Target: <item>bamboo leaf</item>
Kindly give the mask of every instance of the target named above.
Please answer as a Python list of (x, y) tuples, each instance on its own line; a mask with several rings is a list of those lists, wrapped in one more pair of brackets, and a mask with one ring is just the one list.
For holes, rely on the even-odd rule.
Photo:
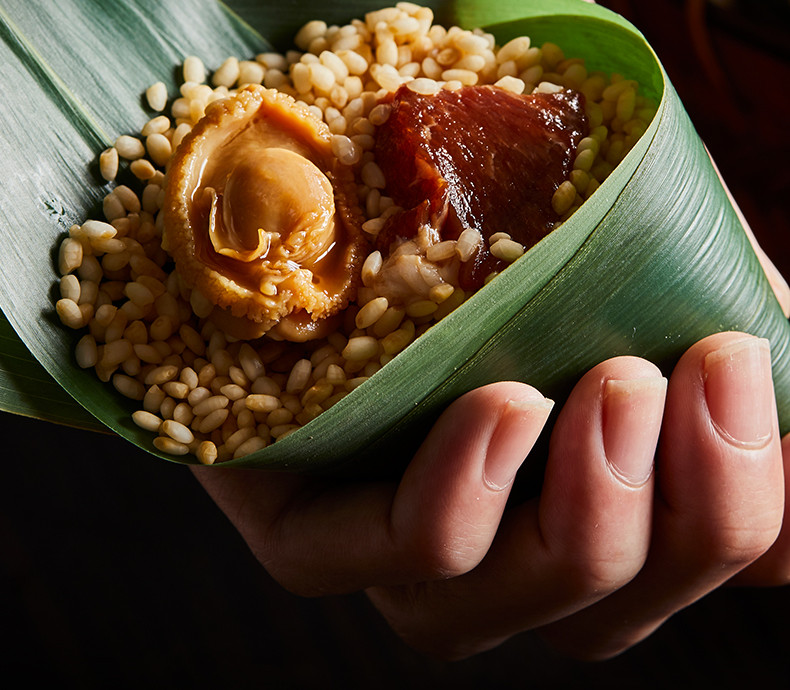
[(5, 318), (0, 313), (0, 407), (2, 411), (26, 416), (46, 419), (50, 421), (97, 431), (106, 431), (106, 427), (88, 413), (70, 396), (52, 378), (30, 353)]
[[(354, 472), (377, 472), (408, 458), (433, 419), (450, 400), (475, 386), (501, 379), (523, 379), (560, 401), (578, 376), (595, 363), (619, 353), (646, 356), (669, 370), (680, 353), (701, 337), (725, 329), (745, 330), (771, 339), (782, 429), (790, 429), (789, 328), (686, 114), (652, 50), (635, 28), (602, 8), (573, 0), (484, 2), (461, 0), (453, 3), (433, 3), (443, 21), (487, 28), (502, 42), (516, 35), (529, 34), (535, 44), (550, 39), (593, 66), (635, 77), (660, 103), (658, 114), (642, 139), (599, 190), (570, 220), (355, 391), (303, 429), (272, 446), (232, 464), (279, 469), (314, 470), (352, 468)], [(206, 0), (181, 3), (177, 14), (168, 3), (140, 0), (101, 3), (78, 0), (34, 6), (19, 0), (0, 8), (0, 84), (13, 105), (0, 111), (0, 137), (4, 157), (19, 173), (6, 178), (0, 191), (0, 306), (21, 342), (0, 319), (0, 408), (88, 426), (96, 424), (58, 391), (60, 385), (105, 425), (150, 451), (150, 437), (128, 421), (132, 407), (110, 388), (73, 364), (74, 335), (65, 331), (53, 316), (54, 246), (70, 225), (89, 215), (105, 192), (92, 166), (98, 152), (120, 133), (135, 132), (148, 117), (139, 95), (152, 82), (170, 74), (170, 91), (176, 91), (174, 68), (187, 54), (198, 54), (215, 67), (226, 55), (251, 56), (270, 46), (254, 29), (281, 48), (307, 18), (340, 23), (381, 5), (375, 2), (316, 3), (268, 3), (235, 0), (228, 6)]]
[[(199, 54), (217, 64), (229, 54), (253, 54), (269, 46), (262, 38), (219, 3), (181, 2), (182, 11), (174, 13), (168, 5), (154, 1), (103, 3), (75, 0), (55, 3), (6, 2), (0, 9), (0, 83), (8, 99), (0, 114), (0, 139), (5, 164), (17, 173), (6, 176), (0, 189), (0, 228), (3, 250), (0, 254), (0, 283), (3, 343), (13, 344), (14, 354), (2, 353), (3, 385), (0, 389), (0, 408), (88, 428), (106, 428), (65, 394), (58, 394), (52, 377), (83, 404), (99, 392), (94, 382), (73, 369), (73, 338), (62, 331), (52, 313), (56, 238), (96, 209), (107, 188), (100, 184), (95, 164), (98, 153), (122, 133), (138, 131), (150, 115), (143, 108), (140, 93), (150, 84), (169, 74), (175, 84), (174, 68), (187, 54)], [(22, 355), (12, 334), (15, 330), (50, 375), (33, 365), (36, 359)], [(29, 377), (51, 392), (46, 396), (30, 396)], [(25, 360), (26, 377), (15, 375), (21, 357)], [(116, 416), (126, 408), (113, 404)]]

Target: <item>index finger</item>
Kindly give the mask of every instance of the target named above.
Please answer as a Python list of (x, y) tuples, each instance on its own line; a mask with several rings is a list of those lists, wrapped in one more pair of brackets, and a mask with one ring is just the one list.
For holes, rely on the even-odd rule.
[(485, 555), (497, 530), (513, 477), (540, 433), (553, 405), (533, 388), (517, 382), (501, 382), (476, 389), (453, 402), (441, 416), (405, 472), (399, 486), (388, 482), (362, 484), (345, 481), (217, 468), (195, 468), (196, 475), (242, 535), (260, 562), (284, 587), (306, 596), (355, 591), (373, 585), (392, 585), (448, 577), (473, 568)]

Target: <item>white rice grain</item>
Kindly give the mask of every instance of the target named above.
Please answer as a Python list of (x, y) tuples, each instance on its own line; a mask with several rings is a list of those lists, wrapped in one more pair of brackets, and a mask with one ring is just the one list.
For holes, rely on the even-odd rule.
[(145, 93), (147, 103), (152, 110), (159, 112), (163, 110), (166, 106), (168, 96), (165, 84), (161, 81), (158, 81), (148, 87)]
[(189, 56), (184, 59), (182, 70), (182, 75), (185, 82), (190, 82), (203, 83), (206, 78), (206, 70), (203, 62), (198, 56)]
[(128, 135), (121, 135), (116, 139), (114, 147), (120, 157), (129, 160), (136, 160), (142, 158), (145, 154), (145, 149), (142, 142), (138, 138)]
[(115, 147), (111, 147), (101, 152), (99, 159), (100, 175), (107, 181), (114, 181), (117, 175), (119, 168), (119, 157), (117, 149)]

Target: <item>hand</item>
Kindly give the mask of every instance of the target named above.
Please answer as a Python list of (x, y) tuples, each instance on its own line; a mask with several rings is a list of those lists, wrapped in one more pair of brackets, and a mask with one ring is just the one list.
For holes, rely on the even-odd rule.
[[(447, 658), (463, 657), (487, 649), (522, 630), (536, 629), (575, 657), (613, 656), (647, 636), (669, 616), (734, 577), (752, 584), (781, 584), (790, 579), (790, 533), (781, 530), (784, 510), (784, 471), (766, 342), (743, 334), (727, 333), (708, 337), (688, 350), (671, 376), (665, 398), (665, 380), (652, 364), (634, 357), (615, 358), (597, 366), (581, 379), (558, 417), (552, 436), (544, 486), (540, 498), (504, 511), (514, 475), (542, 429), (551, 406), (534, 388), (509, 381), (479, 388), (458, 399), (444, 412), (398, 484), (350, 485), (307, 477), (215, 468), (195, 468), (195, 474), (232, 521), (261, 563), (284, 587), (303, 595), (335, 594), (365, 589), (397, 633), (419, 650)], [(651, 471), (661, 424), (664, 428), (656, 456), (658, 473)]]

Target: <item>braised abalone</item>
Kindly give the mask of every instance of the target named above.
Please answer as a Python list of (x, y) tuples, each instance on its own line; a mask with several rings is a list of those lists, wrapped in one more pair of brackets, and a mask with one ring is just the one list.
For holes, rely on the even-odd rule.
[(234, 97), (212, 103), (201, 120), (183, 142), (169, 168), (164, 211), (164, 245), (176, 262), (177, 270), (190, 289), (199, 293), (191, 302), (206, 305), (207, 316), (217, 321), (225, 331), (248, 339), (267, 332), (286, 339), (301, 340), (320, 334), (328, 319), (343, 309), (354, 295), (365, 250), (354, 180), (350, 169), (340, 163), (332, 151), (330, 132), (324, 123), (286, 94), (255, 85), (240, 90)]

